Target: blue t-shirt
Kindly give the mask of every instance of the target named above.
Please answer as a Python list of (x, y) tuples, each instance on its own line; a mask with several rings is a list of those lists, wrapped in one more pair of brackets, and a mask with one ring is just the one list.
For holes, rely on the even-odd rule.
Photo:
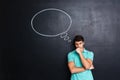
[[(85, 70), (85, 71), (77, 73), (72, 73), (71, 76), (71, 80), (94, 80), (93, 77), (91, 70)], [(76, 67), (83, 67), (79, 54), (76, 52), (76, 50), (73, 51), (68, 53), (68, 62), (69, 62), (73, 61)], [(94, 53), (85, 49), (84, 50), (82, 53), (83, 55), (86, 59), (88, 58), (92, 60), (93, 62)]]

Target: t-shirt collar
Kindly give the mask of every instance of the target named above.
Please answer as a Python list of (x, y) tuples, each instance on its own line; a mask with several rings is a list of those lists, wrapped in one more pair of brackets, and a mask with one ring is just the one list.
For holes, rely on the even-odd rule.
[(83, 52), (87, 52), (88, 51), (84, 48)]

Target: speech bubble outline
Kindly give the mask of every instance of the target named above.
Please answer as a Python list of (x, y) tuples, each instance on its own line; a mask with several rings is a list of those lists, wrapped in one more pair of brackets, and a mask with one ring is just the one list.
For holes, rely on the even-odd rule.
[[(47, 37), (55, 37), (60, 35), (61, 38), (64, 38), (64, 40), (68, 40), (68, 42), (71, 42), (71, 40), (69, 40), (69, 37), (67, 33), (69, 30), (72, 24), (72, 19), (68, 13), (60, 9), (54, 8), (46, 8), (48, 9), (44, 9), (38, 12), (32, 17), (31, 22), (31, 26), (34, 32), (38, 34), (39, 35)], [(70, 22), (68, 27), (67, 30), (66, 30), (63, 32), (59, 33), (55, 35), (51, 35), (43, 34), (37, 31), (34, 27), (33, 22), (35, 18), (38, 14), (42, 14), (41, 13), (46, 11), (50, 11), (50, 10), (54, 11), (58, 11), (63, 13), (69, 18)], [(62, 35), (66, 34), (64, 35), (67, 35), (63, 37)]]

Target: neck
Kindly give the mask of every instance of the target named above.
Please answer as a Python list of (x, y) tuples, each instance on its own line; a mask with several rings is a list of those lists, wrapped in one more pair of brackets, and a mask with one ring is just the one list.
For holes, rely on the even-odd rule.
[(86, 48), (83, 47), (79, 48), (84, 50)]

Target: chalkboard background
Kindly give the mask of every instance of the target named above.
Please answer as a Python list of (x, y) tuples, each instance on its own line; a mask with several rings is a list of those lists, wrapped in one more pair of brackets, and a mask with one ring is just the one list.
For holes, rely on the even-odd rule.
[[(66, 41), (62, 38), (60, 38), (60, 35), (55, 37), (48, 37), (37, 34), (34, 32), (31, 26), (31, 20), (34, 15), (38, 12), (44, 9), (49, 8), (56, 8), (64, 11), (69, 14), (72, 20), (72, 24), (68, 32), (67, 33), (71, 40), (73, 40), (74, 35), (80, 34), (84, 36), (86, 44), (86, 49), (91, 50), (95, 53), (94, 60), (94, 64), (95, 68), (93, 71), (93, 75), (95, 80), (119, 80), (120, 68), (120, 61), (119, 63), (120, 55), (120, 36), (119, 38), (120, 30), (120, 0), (7, 0), (5, 1), (1, 1), (1, 11), (0, 9), (1, 23), (0, 27), (1, 33), (1, 41), (0, 48), (1, 46), (0, 55), (0, 80), (70, 80), (70, 73), (68, 69), (67, 62), (67, 54), (74, 49), (71, 42)], [(36, 21), (34, 19), (34, 23), (37, 27), (41, 33), (48, 34), (56, 34), (66, 29), (69, 23), (68, 17), (61, 13), (53, 11), (52, 13), (48, 12), (45, 14), (41, 14), (45, 16), (37, 16)]]

